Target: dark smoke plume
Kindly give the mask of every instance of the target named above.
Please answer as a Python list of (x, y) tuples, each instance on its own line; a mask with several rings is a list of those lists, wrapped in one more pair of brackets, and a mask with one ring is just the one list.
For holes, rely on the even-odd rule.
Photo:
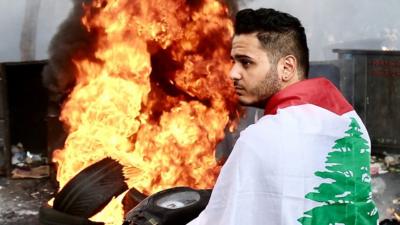
[[(93, 53), (95, 46), (96, 33), (94, 31), (88, 32), (82, 24), (81, 19), (84, 13), (82, 4), (90, 4), (91, 0), (72, 0), (74, 5), (68, 17), (60, 26), (58, 31), (51, 41), (49, 49), (49, 64), (44, 68), (43, 75), (43, 79), (44, 85), (51, 91), (50, 99), (55, 102), (58, 102), (67, 96), (74, 86), (76, 80), (75, 76), (77, 68), (75, 66), (72, 59), (90, 58), (94, 59)], [(227, 5), (231, 16), (233, 17), (238, 10), (238, 0), (221, 0)], [(195, 4), (202, 1), (188, 0), (188, 3), (196, 5)]]
[(49, 64), (44, 68), (43, 75), (43, 81), (45, 85), (50, 91), (53, 94), (49, 97), (54, 101), (58, 101), (66, 95), (75, 84), (75, 80), (76, 68), (72, 61), (73, 58), (77, 59), (82, 58), (94, 58), (89, 54), (92, 54), (94, 46), (93, 45), (95, 37), (95, 34), (87, 32), (84, 28), (81, 22), (81, 18), (83, 14), (82, 4), (86, 4), (91, 2), (91, 0), (73, 0), (73, 7), (68, 17), (60, 26), (58, 31), (51, 41), (49, 49)]
[(238, 4), (238, 0), (224, 0), (224, 1), (227, 6), (228, 7), (230, 16), (233, 18), (236, 13), (237, 12), (239, 7)]

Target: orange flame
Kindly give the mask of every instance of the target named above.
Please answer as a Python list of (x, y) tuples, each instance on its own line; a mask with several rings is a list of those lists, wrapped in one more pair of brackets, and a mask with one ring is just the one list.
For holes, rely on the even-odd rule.
[[(189, 186), (195, 188), (212, 188), (220, 168), (216, 164), (214, 154), (216, 144), (224, 137), (224, 129), (237, 115), (236, 101), (228, 74), (230, 66), (229, 50), (231, 37), (233, 33), (232, 24), (227, 14), (227, 9), (217, 0), (190, 1), (186, 0), (153, 0), (143, 1), (121, 0), (93, 0), (91, 4), (84, 4), (85, 13), (81, 22), (89, 32), (96, 33), (95, 59), (82, 59), (77, 57), (72, 59), (78, 69), (76, 76), (76, 84), (62, 110), (61, 119), (69, 128), (69, 132), (64, 149), (55, 151), (53, 157), (59, 166), (57, 177), (61, 188), (82, 169), (108, 156), (118, 160), (124, 166), (128, 185), (148, 194), (176, 186)], [(97, 215), (95, 219), (105, 221), (101, 216)], [(113, 220), (120, 224), (122, 217)]]

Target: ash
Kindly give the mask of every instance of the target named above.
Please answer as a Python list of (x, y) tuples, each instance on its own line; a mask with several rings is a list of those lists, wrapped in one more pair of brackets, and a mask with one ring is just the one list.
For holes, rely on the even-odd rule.
[(55, 190), (54, 186), (51, 183), (50, 179), (9, 179), (5, 177), (0, 177), (0, 224), (5, 225), (21, 225), (25, 224), (34, 225), (39, 225), (39, 221), (38, 219), (40, 206), (48, 201), (52, 197)]

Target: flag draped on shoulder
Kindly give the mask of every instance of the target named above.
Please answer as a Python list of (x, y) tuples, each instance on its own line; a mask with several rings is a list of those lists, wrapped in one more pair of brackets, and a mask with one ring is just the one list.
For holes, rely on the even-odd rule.
[(284, 89), (270, 98), (265, 109), (265, 114), (257, 123), (250, 126), (242, 132), (231, 154), (222, 169), (206, 209), (194, 220), (189, 225), (257, 225), (261, 224), (272, 225), (329, 225), (333, 224), (356, 225), (376, 225), (378, 221), (378, 213), (372, 198), (370, 180), (370, 140), (366, 129), (359, 117), (335, 86), (324, 78), (316, 78), (299, 82)]

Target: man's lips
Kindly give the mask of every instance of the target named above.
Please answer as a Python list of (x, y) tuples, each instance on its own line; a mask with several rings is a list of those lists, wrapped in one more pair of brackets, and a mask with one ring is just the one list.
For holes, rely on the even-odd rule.
[(239, 86), (235, 86), (235, 90), (237, 94), (239, 94), (245, 91), (245, 89), (244, 88)]
[(244, 88), (242, 86), (236, 85), (233, 87), (237, 90), (244, 90)]

